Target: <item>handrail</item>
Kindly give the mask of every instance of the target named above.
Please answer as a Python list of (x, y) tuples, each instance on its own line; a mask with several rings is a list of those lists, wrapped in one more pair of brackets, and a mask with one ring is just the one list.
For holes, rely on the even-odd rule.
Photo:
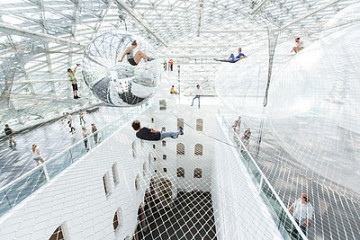
[(228, 129), (229, 133), (233, 132), (233, 136), (237, 138), (237, 139), (241, 145), (241, 149), (246, 152), (252, 162), (256, 168), (256, 169), (260, 174), (261, 178), (260, 185), (260, 189), (262, 186), (264, 180), (267, 184), (267, 185), (271, 191), (272, 195), (275, 196), (275, 197), (277, 201), (296, 229), (303, 240), (308, 240), (308, 239), (299, 226), (296, 222), (294, 218), (290, 213), (279, 196), (276, 192), (272, 185), (269, 181), (248, 150), (240, 138), (239, 135), (234, 132), (231, 127), (226, 126), (224, 123), (225, 121), (224, 116), (222, 116), (222, 122), (224, 126), (229, 128)]
[[(84, 140), (87, 140), (87, 147), (91, 147), (91, 139), (97, 134), (103, 137), (103, 140), (112, 136), (124, 127), (131, 119), (131, 118), (141, 114), (152, 105), (147, 103), (129, 111), (112, 122), (107, 124), (101, 129), (78, 141), (68, 148), (62, 151), (38, 166), (11, 182), (0, 188), (1, 197), (0, 200), (0, 217), (29, 196), (43, 185), (47, 183), (61, 172), (65, 170), (77, 160), (84, 156), (88, 152), (82, 152), (85, 148), (83, 145), (81, 148), (80, 154), (75, 157), (73, 157), (71, 153), (76, 150), (80, 150), (79, 147), (83, 144)], [(64, 165), (60, 165), (57, 169), (48, 168), (62, 158), (65, 157), (65, 162), (59, 162), (64, 164)], [(29, 180), (30, 183), (34, 176), (38, 177), (33, 185), (27, 186)], [(108, 135), (106, 131), (111, 130), (110, 126), (116, 128), (116, 131), (111, 131)], [(51, 170), (54, 175), (49, 177), (48, 171)], [(37, 173), (42, 170), (39, 177)], [(23, 180), (25, 182), (21, 184)]]

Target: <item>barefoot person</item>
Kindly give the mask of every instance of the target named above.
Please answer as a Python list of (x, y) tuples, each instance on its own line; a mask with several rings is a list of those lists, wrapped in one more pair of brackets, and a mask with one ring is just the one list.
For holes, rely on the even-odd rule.
[(126, 49), (121, 58), (118, 62), (122, 62), (125, 56), (126, 55), (129, 63), (134, 66), (138, 65), (140, 63), (141, 59), (144, 59), (146, 61), (151, 61), (155, 59), (150, 57), (149, 57), (146, 55), (141, 51), (140, 50), (136, 52), (135, 56), (134, 53), (134, 49), (137, 48), (137, 44), (136, 40), (134, 40), (129, 48)]
[(182, 128), (183, 127), (180, 127), (179, 132), (160, 132), (156, 130), (143, 127), (141, 129), (140, 121), (136, 120), (132, 123), (133, 130), (134, 129), (136, 132), (136, 137), (137, 137), (144, 140), (153, 141), (158, 141), (168, 137), (175, 139), (180, 135), (182, 135), (184, 134)]
[(41, 161), (43, 163), (45, 162), (41, 155), (41, 152), (38, 148), (37, 150), (37, 146), (38, 145), (34, 144), (32, 146), (32, 156), (33, 160), (35, 160), (37, 165), (39, 166)]
[(76, 73), (77, 68), (81, 65), (80, 64), (76, 64), (76, 66), (73, 71), (70, 67), (68, 70), (68, 74), (69, 80), (71, 82), (73, 90), (73, 95), (74, 99), (79, 99), (80, 97), (78, 95), (78, 88), (77, 79), (75, 75)]

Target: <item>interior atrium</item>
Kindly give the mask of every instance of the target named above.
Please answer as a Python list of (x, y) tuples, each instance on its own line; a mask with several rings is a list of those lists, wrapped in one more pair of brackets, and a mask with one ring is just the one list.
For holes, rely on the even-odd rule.
[(3, 129), (0, 133), (0, 240), (21, 239), (77, 240), (84, 239), (186, 240), (195, 239), (263, 239), (360, 240), (360, 95), (360, 0), (0, 0), (0, 122)]

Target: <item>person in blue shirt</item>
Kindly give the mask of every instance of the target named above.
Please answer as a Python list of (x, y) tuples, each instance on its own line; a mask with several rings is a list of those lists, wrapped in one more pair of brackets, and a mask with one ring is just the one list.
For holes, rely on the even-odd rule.
[(238, 50), (238, 54), (235, 58), (234, 54), (231, 54), (229, 58), (230, 59), (213, 59), (216, 61), (224, 62), (235, 63), (240, 60), (246, 58), (247, 56), (242, 53), (242, 49), (240, 47)]

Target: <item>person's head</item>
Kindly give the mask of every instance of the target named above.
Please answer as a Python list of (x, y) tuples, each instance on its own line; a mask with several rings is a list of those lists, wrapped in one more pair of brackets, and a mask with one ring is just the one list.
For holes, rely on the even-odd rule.
[(295, 42), (299, 42), (300, 40), (300, 38), (298, 36), (295, 40)]
[(303, 193), (300, 195), (303, 203), (308, 203), (310, 200), (310, 198), (308, 194), (304, 193)]
[(174, 85), (172, 85), (172, 88), (174, 88)]
[(34, 144), (32, 146), (32, 152), (35, 152), (37, 146), (38, 145)]
[(65, 115), (68, 116), (69, 114), (67, 111)]
[(85, 132), (86, 131), (86, 127), (82, 127), (82, 130)]
[(135, 39), (131, 44), (132, 47), (135, 48), (137, 47), (137, 43)]
[(141, 130), (139, 129), (141, 128), (140, 121), (139, 120), (135, 120), (134, 122), (133, 120), (132, 126), (135, 131)]
[(242, 52), (242, 48), (239, 48), (238, 51), (240, 54)]
[(69, 67), (67, 71), (70, 73), (72, 72), (72, 69), (70, 68)]
[(197, 87), (198, 90), (200, 87), (199, 83), (196, 87)]
[(5, 124), (5, 127), (8, 128), (9, 128), (9, 124)]
[(93, 123), (90, 125), (93, 127), (95, 127), (95, 124)]

